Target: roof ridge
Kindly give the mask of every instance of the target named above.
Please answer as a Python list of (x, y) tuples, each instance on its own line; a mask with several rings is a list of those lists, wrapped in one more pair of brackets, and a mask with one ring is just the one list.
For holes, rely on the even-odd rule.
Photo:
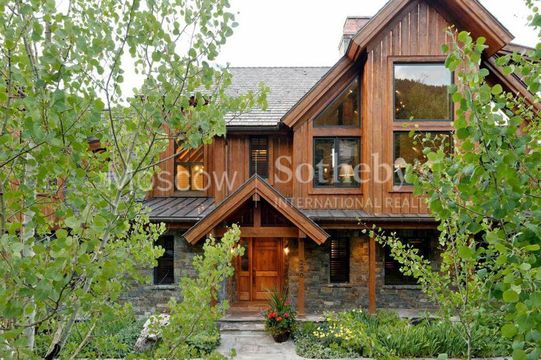
[(252, 69), (271, 68), (279, 68), (296, 69), (315, 68), (328, 68), (333, 67), (329, 65), (325, 66), (323, 65), (321, 66), (230, 66), (229, 69), (238, 68), (236, 69), (248, 68)]

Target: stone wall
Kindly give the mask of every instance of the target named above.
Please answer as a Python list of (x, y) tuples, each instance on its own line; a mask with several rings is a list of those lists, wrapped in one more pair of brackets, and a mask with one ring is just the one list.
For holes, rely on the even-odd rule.
[[(368, 248), (369, 242), (367, 237), (356, 231), (346, 233), (350, 240), (350, 282), (346, 284), (330, 284), (329, 255), (330, 242), (319, 246), (309, 239), (305, 239), (305, 308), (307, 313), (319, 313), (330, 310), (334, 311), (359, 307), (368, 308)], [(377, 251), (376, 274), (376, 296), (378, 308), (405, 308), (428, 309), (433, 307), (422, 293), (418, 286), (394, 286), (384, 285), (384, 261), (382, 249), (378, 246)], [(290, 244), (288, 275), (287, 281), (292, 299), (295, 305), (298, 291), (298, 244), (293, 240)]]
[[(329, 253), (330, 241), (320, 246), (309, 239), (305, 239), (305, 308), (307, 313), (320, 313), (331, 310), (341, 310), (368, 306), (368, 238), (358, 231), (352, 231), (346, 233), (350, 240), (350, 282), (346, 284), (331, 284), (329, 280), (330, 276), (329, 263)], [(191, 276), (195, 274), (192, 264), (193, 256), (202, 252), (202, 242), (194, 246), (187, 243), (181, 235), (182, 231), (172, 231), (175, 238), (174, 252), (175, 260), (175, 285), (152, 285), (153, 270), (149, 269), (142, 271), (147, 277), (147, 284), (135, 287), (124, 295), (123, 299), (132, 303), (138, 315), (148, 315), (158, 312), (163, 312), (170, 297), (181, 298), (178, 283), (181, 277), (186, 275)], [(409, 285), (397, 286), (384, 285), (384, 258), (382, 249), (378, 245), (377, 252), (376, 288), (377, 308), (406, 308), (427, 309), (433, 307), (422, 294), (418, 287)], [(298, 245), (296, 240), (289, 240), (289, 247), (290, 251), (285, 260), (285, 283), (289, 288), (291, 298), (295, 305), (298, 291)], [(226, 298), (231, 302), (235, 300), (236, 286), (234, 279), (230, 279), (223, 287), (220, 294), (220, 298)]]
[(179, 288), (179, 282), (182, 276), (194, 276), (195, 272), (192, 263), (193, 257), (197, 254), (202, 253), (202, 242), (194, 246), (188, 244), (181, 235), (183, 231), (170, 231), (167, 235), (174, 235), (174, 277), (175, 283), (170, 285), (153, 285), (153, 269), (144, 269), (142, 272), (146, 279), (145, 285), (136, 285), (122, 297), (124, 301), (131, 302), (136, 313), (141, 316), (147, 316), (159, 312), (165, 312), (167, 303), (173, 297), (180, 299), (181, 295)]

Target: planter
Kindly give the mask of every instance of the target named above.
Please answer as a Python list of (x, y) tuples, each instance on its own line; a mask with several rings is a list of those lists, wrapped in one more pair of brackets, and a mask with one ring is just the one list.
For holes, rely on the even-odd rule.
[(274, 334), (272, 335), (275, 342), (280, 343), (282, 343), (288, 340), (290, 336), (290, 332), (283, 332), (285, 333), (280, 333)]

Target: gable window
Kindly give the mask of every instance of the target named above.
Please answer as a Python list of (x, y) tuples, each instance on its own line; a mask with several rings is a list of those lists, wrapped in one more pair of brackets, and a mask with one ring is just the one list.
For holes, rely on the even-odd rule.
[(257, 174), (265, 179), (268, 178), (269, 165), (268, 164), (269, 160), (268, 141), (268, 137), (252, 137), (250, 140), (250, 176)]
[(350, 83), (350, 84), (324, 111), (315, 118), (314, 123), (314, 127), (359, 127), (360, 123), (360, 111), (359, 82), (357, 78)]
[(174, 283), (174, 236), (160, 236), (157, 241), (155, 245), (164, 248), (164, 252), (162, 256), (157, 259), (157, 265), (154, 269), (154, 284), (159, 285), (170, 284)]
[(349, 282), (350, 254), (349, 239), (345, 238), (332, 238), (330, 242), (330, 283), (345, 283)]
[(205, 188), (204, 148), (200, 147), (196, 149), (184, 149), (176, 144), (175, 148), (175, 152), (177, 155), (174, 160), (175, 164), (174, 168), (175, 174), (175, 191), (203, 191)]
[[(391, 232), (396, 232), (397, 237), (401, 240), (404, 245), (408, 244), (417, 249), (418, 249), (418, 254), (429, 261), (434, 259), (432, 245), (434, 240), (438, 238), (438, 232), (435, 230), (400, 230)], [(384, 281), (385, 285), (417, 285), (417, 280), (413, 277), (404, 275), (400, 270), (401, 264), (391, 256), (391, 251), (389, 247), (385, 245), (384, 250)]]
[(419, 120), (448, 121), (452, 120), (451, 111), (451, 103), (448, 91), (448, 86), (452, 84), (452, 73), (445, 67), (443, 63), (395, 63), (394, 68), (394, 117), (395, 121)]
[(413, 164), (417, 161), (424, 163), (427, 159), (423, 152), (424, 148), (431, 148), (434, 152), (443, 144), (448, 155), (452, 149), (452, 138), (450, 132), (435, 132), (427, 131), (416, 133), (412, 138), (409, 132), (405, 131), (398, 131), (394, 133), (394, 185), (409, 185), (404, 178), (407, 165)]
[(320, 138), (314, 138), (314, 186), (319, 187), (358, 187), (360, 178), (358, 173), (360, 154), (360, 142), (358, 138), (338, 138), (322, 137)]

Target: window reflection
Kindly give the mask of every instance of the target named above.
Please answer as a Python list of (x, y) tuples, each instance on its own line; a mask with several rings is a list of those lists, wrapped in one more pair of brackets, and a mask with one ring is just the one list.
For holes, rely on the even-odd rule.
[(401, 121), (406, 120), (450, 120), (450, 101), (448, 91), (448, 86), (452, 84), (452, 73), (442, 64), (395, 64), (394, 69), (394, 92), (395, 120)]
[(359, 83), (357, 78), (338, 96), (338, 98), (331, 103), (314, 121), (314, 126), (318, 127), (333, 126), (358, 127), (360, 123), (359, 102)]
[(359, 163), (359, 139), (355, 138), (314, 138), (314, 185), (320, 187), (328, 186), (339, 187), (357, 187), (359, 177), (357, 172)]
[(450, 153), (452, 148), (452, 140), (450, 132), (423, 132), (417, 133), (414, 137), (410, 137), (409, 132), (402, 131), (394, 133), (394, 185), (408, 185), (404, 178), (406, 168), (408, 164), (413, 164), (417, 161), (423, 163), (427, 160), (423, 152), (423, 148), (430, 148), (435, 152), (443, 143), (447, 152)]

